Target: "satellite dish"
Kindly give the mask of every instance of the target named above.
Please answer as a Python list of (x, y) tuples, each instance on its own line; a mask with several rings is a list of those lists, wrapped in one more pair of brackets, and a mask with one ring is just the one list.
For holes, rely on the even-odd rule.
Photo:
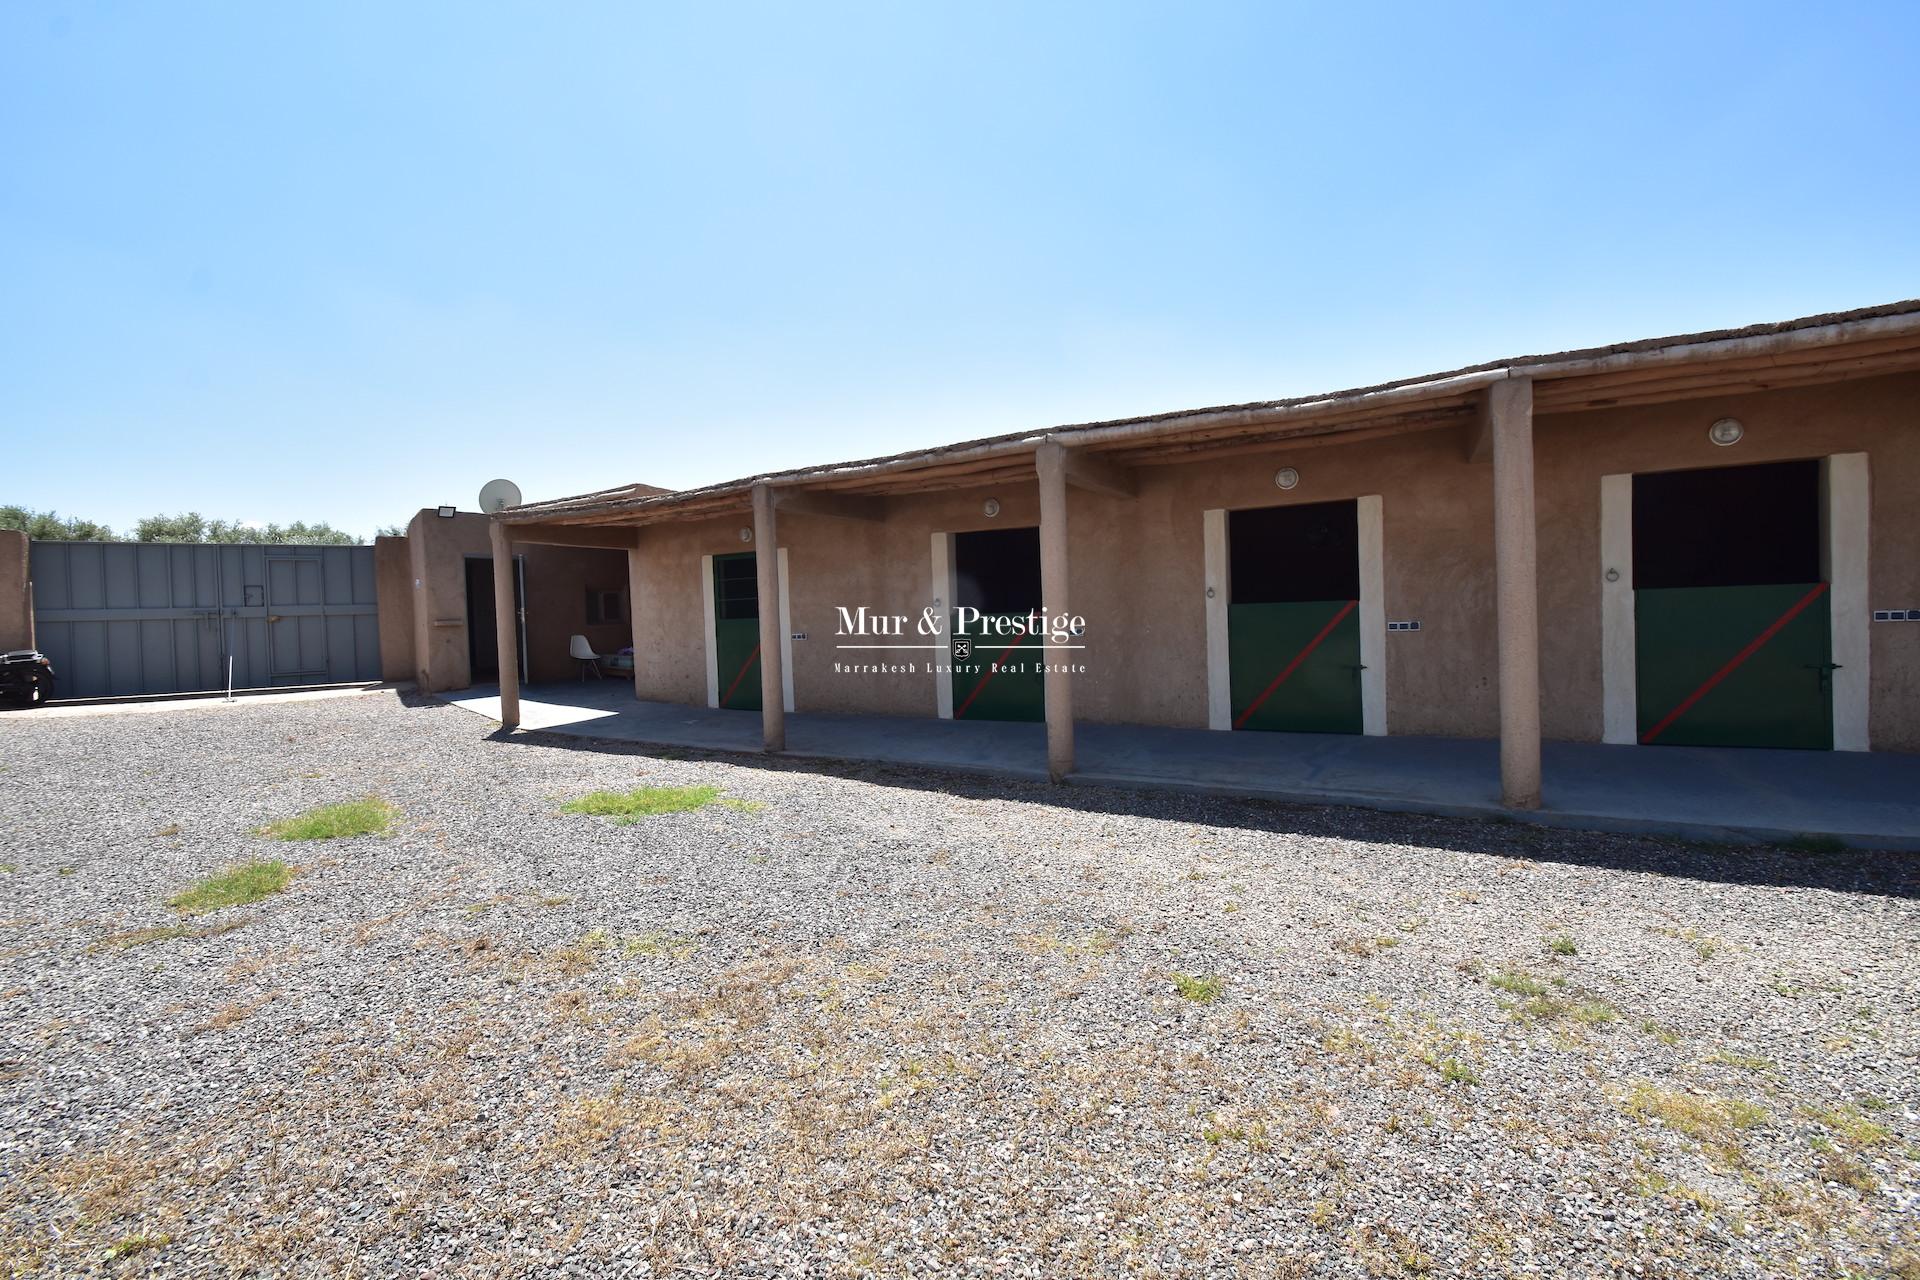
[(505, 479), (495, 479), (486, 483), (480, 491), (478, 501), (480, 512), (487, 514), (493, 514), (507, 507), (520, 505), (522, 501), (521, 491), (512, 481)]

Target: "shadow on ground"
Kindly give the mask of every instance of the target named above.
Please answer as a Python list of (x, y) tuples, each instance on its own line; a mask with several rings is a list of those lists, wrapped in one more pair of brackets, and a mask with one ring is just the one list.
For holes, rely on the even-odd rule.
[[(1535, 825), (1502, 818), (1476, 819), (1121, 787), (1078, 782), (1061, 785), (930, 767), (773, 756), (750, 752), (670, 747), (533, 730), (506, 733), (496, 728), (486, 736), (500, 744), (666, 760), (705, 760), (759, 770), (855, 780), (875, 785), (941, 793), (974, 800), (1010, 800), (1089, 813), (1144, 817), (1248, 830), (1443, 850), (1743, 885), (1811, 888), (1907, 899), (1920, 898), (1920, 853), (1748, 844), (1718, 844)], [(398, 696), (408, 708), (447, 706), (438, 699), (406, 693)]]

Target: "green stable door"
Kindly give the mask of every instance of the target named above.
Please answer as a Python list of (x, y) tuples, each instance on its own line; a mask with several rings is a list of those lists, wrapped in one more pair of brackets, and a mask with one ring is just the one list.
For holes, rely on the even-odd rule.
[(713, 557), (714, 621), (714, 643), (720, 708), (758, 710), (762, 708), (759, 614), (757, 596), (757, 563), (753, 552)]
[(1830, 750), (1833, 744), (1831, 600), (1822, 565), (1823, 519), (1818, 460), (1786, 461), (1634, 475), (1632, 536), (1638, 741), (1645, 744)]
[(1358, 734), (1364, 730), (1360, 648), (1358, 520), (1355, 500), (1232, 511), (1228, 519), (1231, 595), (1228, 610), (1229, 688), (1233, 729)]
[[(955, 644), (952, 680), (954, 719), (1036, 721), (1044, 720), (1044, 679), (1042, 669), (1046, 655), (1039, 647), (1045, 638), (999, 634), (984, 619), (974, 627), (976, 635), (968, 636), (958, 630), (958, 614), (951, 621), (950, 635), (964, 644)], [(967, 649), (970, 657), (961, 660), (956, 654)]]
[(1833, 746), (1831, 612), (1824, 583), (1808, 583), (1638, 590), (1635, 594), (1637, 708), (1640, 742), (1668, 745), (1754, 746), (1827, 750)]
[(1357, 600), (1232, 604), (1229, 609), (1230, 699), (1235, 729), (1356, 734), (1363, 732), (1359, 622)]

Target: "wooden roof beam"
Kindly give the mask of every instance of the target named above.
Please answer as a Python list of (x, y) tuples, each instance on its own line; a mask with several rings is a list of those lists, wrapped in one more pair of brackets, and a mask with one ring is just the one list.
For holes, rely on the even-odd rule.
[(773, 488), (772, 493), (775, 508), (778, 512), (877, 522), (885, 519), (885, 501), (880, 498), (796, 488)]
[(1062, 456), (1065, 483), (1069, 486), (1123, 498), (1133, 498), (1137, 492), (1137, 479), (1131, 470), (1112, 461), (1089, 453), (1082, 449), (1064, 448)]

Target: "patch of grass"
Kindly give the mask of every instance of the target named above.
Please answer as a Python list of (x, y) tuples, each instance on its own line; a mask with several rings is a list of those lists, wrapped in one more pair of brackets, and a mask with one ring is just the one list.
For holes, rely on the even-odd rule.
[(1479, 1077), (1471, 1070), (1454, 1057), (1447, 1057), (1438, 1064), (1438, 1069), (1442, 1079), (1449, 1084), (1460, 1084), (1473, 1085), (1479, 1083)]
[(378, 797), (368, 797), (361, 800), (322, 806), (293, 817), (260, 827), (256, 833), (284, 841), (328, 840), (373, 835), (386, 836), (395, 811), (392, 806)]
[(597, 791), (567, 802), (560, 807), (563, 813), (610, 817), (620, 824), (627, 825), (647, 817), (698, 810), (721, 801), (720, 787), (705, 784), (681, 787), (641, 787), (625, 792)]
[(1767, 1112), (1757, 1104), (1740, 1099), (1696, 1094), (1678, 1090), (1662, 1089), (1645, 1081), (1632, 1086), (1622, 1105), (1627, 1112), (1640, 1118), (1654, 1120), (1715, 1150), (1731, 1161), (1736, 1161), (1740, 1155), (1739, 1134), (1767, 1120)]
[(1639, 1025), (1639, 1029), (1662, 1044), (1670, 1046), (1677, 1044), (1681, 1039), (1679, 1033), (1652, 1019), (1643, 1019)]
[(1226, 984), (1225, 979), (1218, 975), (1193, 976), (1182, 973), (1175, 973), (1170, 976), (1179, 996), (1196, 1003), (1211, 1004), (1224, 992)]
[(1820, 1108), (1809, 1107), (1801, 1109), (1801, 1114), (1828, 1127), (1844, 1142), (1853, 1147), (1866, 1147), (1880, 1144), (1891, 1137), (1891, 1129), (1865, 1117), (1856, 1106), (1843, 1106)]
[(1733, 1050), (1720, 1049), (1709, 1055), (1708, 1061), (1716, 1063), (1739, 1067), (1746, 1070), (1767, 1071), (1774, 1067), (1774, 1063), (1769, 1059)]
[(1546, 985), (1523, 971), (1508, 969), (1497, 972), (1487, 979), (1489, 985), (1501, 990), (1528, 997), (1537, 997), (1544, 996), (1548, 989)]
[(123, 950), (138, 946), (185, 937), (207, 938), (220, 936), (246, 926), (252, 919), (244, 917), (214, 925), (195, 927), (184, 924), (145, 928), (109, 934), (89, 946), (88, 951), (93, 954), (116, 950)]
[(173, 837), (180, 834), (181, 828), (179, 822), (173, 822), (157, 830), (154, 834), (157, 837)]
[(1617, 1011), (1605, 1001), (1596, 999), (1588, 999), (1575, 1004), (1571, 1010), (1572, 1016), (1578, 1021), (1587, 1025), (1609, 1025), (1617, 1019)]
[(1541, 1022), (1551, 1022), (1573, 1012), (1574, 1006), (1559, 998), (1547, 995), (1529, 997), (1517, 1006), (1517, 1011), (1520, 1016)]
[(9, 863), (0, 863), (0, 874), (4, 874), (11, 875), (17, 873), (17, 868), (15, 864)]
[(1703, 935), (1694, 929), (1663, 926), (1653, 930), (1658, 934), (1682, 940), (1690, 944), (1701, 960), (1710, 959), (1723, 945), (1720, 939), (1711, 936)]
[(1638, 1179), (1635, 1189), (1642, 1196), (1663, 1196), (1694, 1205), (1706, 1214), (1713, 1214), (1719, 1210), (1719, 1203), (1705, 1192), (1673, 1179), (1660, 1171), (1649, 1169)]
[(1855, 1157), (1838, 1152), (1824, 1154), (1820, 1163), (1821, 1174), (1827, 1180), (1846, 1186), (1863, 1195), (1872, 1194), (1879, 1189), (1878, 1180), (1867, 1166)]
[(687, 959), (697, 951), (700, 944), (694, 939), (666, 932), (656, 932), (643, 935), (625, 937), (620, 945), (625, 956), (645, 956), (680, 961)]
[(111, 1262), (133, 1257), (151, 1250), (162, 1248), (171, 1243), (171, 1235), (141, 1235), (123, 1237), (107, 1249), (104, 1260)]
[(292, 876), (292, 870), (280, 860), (248, 862), (205, 878), (169, 900), (169, 907), (186, 914), (196, 914), (254, 902), (285, 889)]
[(64, 877), (71, 876), (75, 874), (77, 870), (76, 866), (67, 865), (57, 868), (57, 875)]
[(1548, 940), (1547, 949), (1550, 954), (1562, 957), (1577, 955), (1577, 945), (1572, 937), (1565, 935), (1559, 935)]

